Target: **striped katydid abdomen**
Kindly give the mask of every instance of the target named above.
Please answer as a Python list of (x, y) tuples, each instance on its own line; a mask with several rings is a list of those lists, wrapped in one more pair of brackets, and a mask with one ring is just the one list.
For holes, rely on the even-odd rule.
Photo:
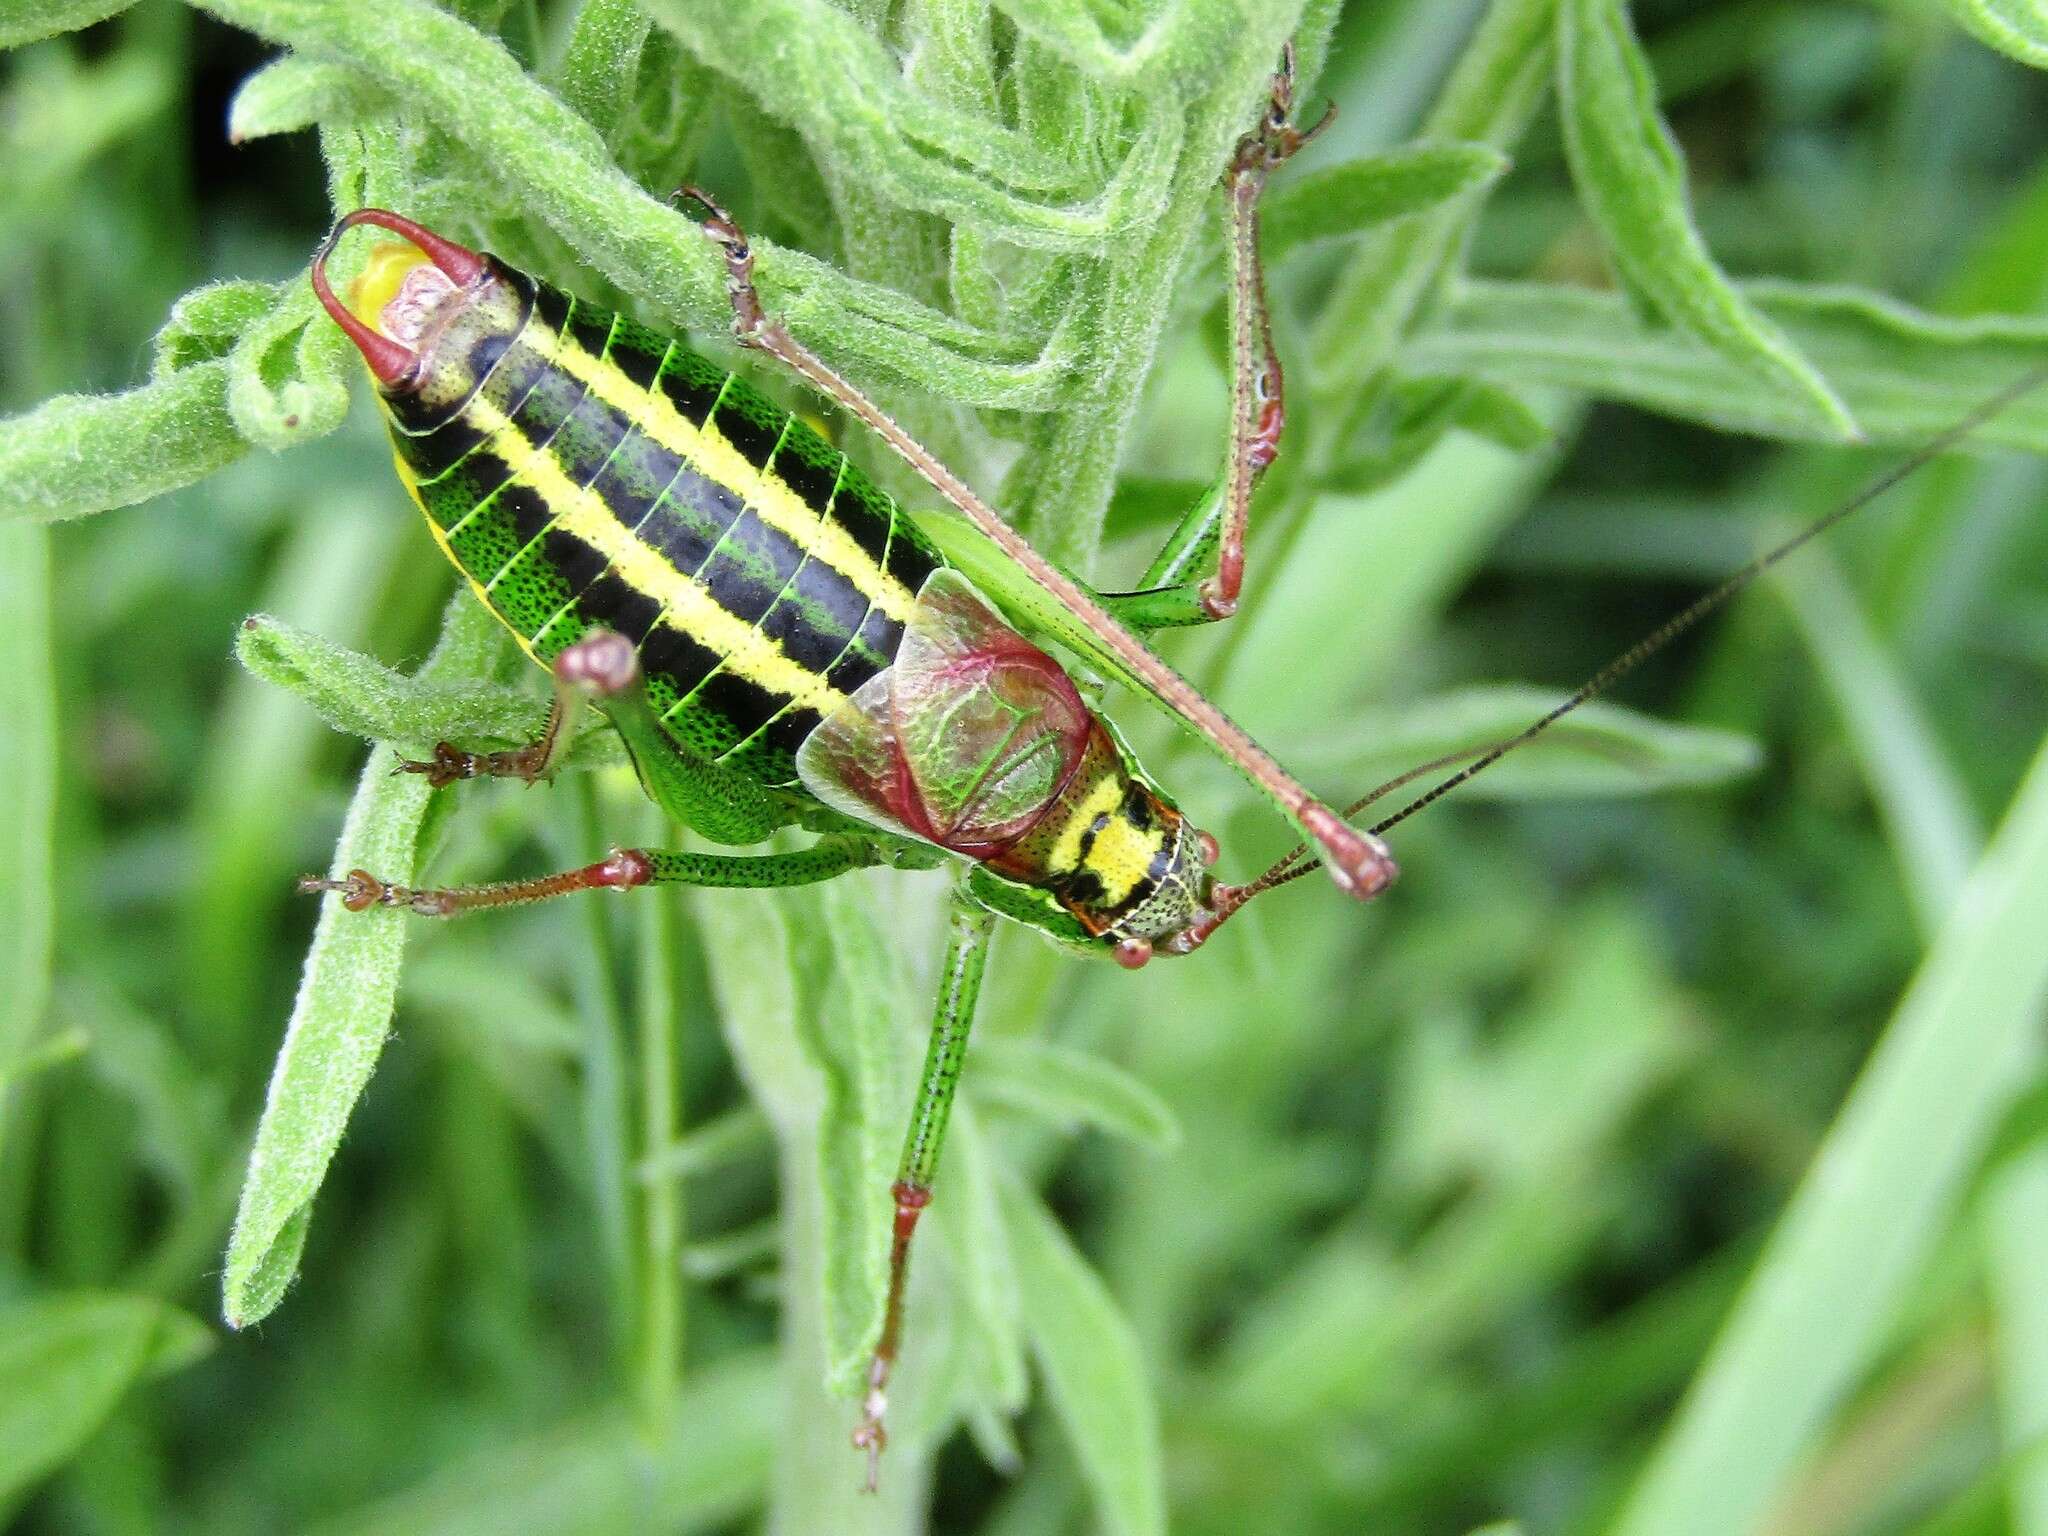
[(800, 789), (793, 754), (825, 714), (892, 662), (923, 583), (944, 561), (916, 525), (841, 452), (738, 377), (682, 345), (493, 261), (477, 295), (465, 297), (415, 246), (382, 244), (357, 288), (356, 311), (368, 322), (403, 331), (405, 312), (448, 311), (437, 334), (412, 338), (427, 366), (417, 386), (381, 394), (401, 469), (441, 547), (528, 652), (545, 665), (595, 627), (612, 629), (634, 642), (651, 704), (680, 746), (779, 789)]

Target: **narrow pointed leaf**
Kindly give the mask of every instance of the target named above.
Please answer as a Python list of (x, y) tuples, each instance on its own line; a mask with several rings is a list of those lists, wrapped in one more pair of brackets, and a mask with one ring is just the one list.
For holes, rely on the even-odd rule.
[[(277, 1306), (294, 1275), (310, 1222), (313, 1200), (389, 1032), (401, 959), (413, 914), (384, 908), (348, 913), (337, 896), (327, 895), (321, 909), (252, 1150), (225, 1264), (222, 1312), (237, 1329), (259, 1321)], [(371, 750), (338, 842), (330, 871), (338, 877), (359, 866), (387, 879), (408, 883), (415, 875), (418, 836), (431, 792), (422, 777), (392, 774), (396, 757), (388, 746)], [(421, 671), (430, 679), (484, 676), (500, 642), (495, 621), (464, 592), (451, 605), (442, 640)]]
[(1018, 1270), (1026, 1327), (1048, 1396), (1093, 1497), (1100, 1528), (1117, 1536), (1162, 1536), (1167, 1528), (1158, 1414), (1134, 1333), (1106, 1288), (1032, 1190), (1012, 1179), (1002, 1185), (1003, 1207)]
[(1856, 435), (1856, 422), (1828, 382), (1776, 325), (1747, 301), (1718, 268), (1693, 222), (1682, 159), (1656, 108), (1655, 88), (1621, 0), (1559, 0), (1557, 60), (1561, 112), (1574, 180), (1622, 280), (1655, 314), (1740, 368), (1753, 380), (1840, 438)]
[(1397, 219), (1428, 211), (1487, 188), (1508, 169), (1509, 160), (1489, 145), (1421, 142), (1281, 181), (1266, 198), (1260, 212), (1265, 260), (1275, 264), (1296, 247), (1356, 233)]
[(2048, 997), (2048, 850), (2048, 749), (2037, 757), (1986, 854), (1977, 864), (1757, 1266), (1743, 1297), (1614, 1527), (1619, 1536), (1701, 1536), (1753, 1529), (1872, 1361), (1914, 1280), (1950, 1221), (1976, 1161), (1990, 1143), (2001, 1115), (2039, 1068), (2041, 1012)]

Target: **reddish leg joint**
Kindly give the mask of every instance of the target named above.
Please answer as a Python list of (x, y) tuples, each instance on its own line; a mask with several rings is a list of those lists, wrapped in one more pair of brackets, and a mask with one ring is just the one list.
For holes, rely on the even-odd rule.
[(727, 269), (727, 290), (734, 312), (733, 330), (738, 341), (752, 346), (769, 323), (752, 280), (753, 252), (743, 231), (723, 206), (696, 185), (685, 185), (674, 194), (671, 201), (685, 200), (697, 203), (707, 214), (701, 226), (706, 236), (720, 247)]
[(1384, 891), (1398, 875), (1398, 866), (1384, 843), (1374, 836), (1350, 826), (1324, 805), (1312, 803), (1299, 812), (1300, 823), (1322, 850), (1326, 866), (1342, 891), (1364, 900)]
[(864, 1491), (874, 1492), (878, 1485), (881, 1454), (886, 1446), (887, 1385), (900, 1342), (902, 1310), (910, 1244), (920, 1217), (933, 1196), (930, 1187), (901, 1179), (891, 1186), (895, 1205), (888, 1294), (883, 1329), (869, 1367), (867, 1390), (862, 1403), (862, 1417), (852, 1436), (852, 1445), (868, 1454)]

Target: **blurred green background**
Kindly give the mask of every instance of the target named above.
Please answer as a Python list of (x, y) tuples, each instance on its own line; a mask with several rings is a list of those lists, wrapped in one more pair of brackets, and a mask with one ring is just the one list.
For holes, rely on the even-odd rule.
[[(836, 1350), (872, 1325), (872, 1162), (893, 1161), (940, 931), (941, 877), (878, 872), (817, 892), (634, 896), (408, 935), (393, 1036), (314, 1206), (300, 1275), (260, 1327), (219, 1322), (227, 1236), (313, 925), (288, 891), (327, 866), (365, 746), (235, 661), (247, 615), (411, 670), (433, 647), (452, 584), (391, 472), (368, 398), (330, 336), (300, 343), (299, 273), (332, 208), (365, 186), (570, 288), (720, 336), (709, 255), (665, 272), (533, 142), (478, 138), (519, 101), (478, 94), (462, 117), (402, 70), (501, 59), (493, 44), (444, 58), (423, 2), (0, 5), (0, 410), (151, 377), (151, 338), (195, 285), (231, 279), (159, 341), (156, 381), (101, 417), (72, 401), (0, 421), (0, 1518), (25, 1532), (2048, 1532), (2048, 408), (2016, 410), (1997, 434), (2007, 453), (1948, 458), (1654, 662), (1582, 730), (1402, 827), (1401, 884), (1368, 911), (1316, 878), (1275, 895), (1189, 960), (1131, 975), (1003, 934), (989, 973), (963, 1124), (920, 1257), (896, 1444), (879, 1500), (856, 1495)], [(763, 258), (799, 329), (886, 395), (1029, 527), (1108, 586), (1128, 578), (1221, 460), (1220, 209), (1203, 199), (1285, 25), (1299, 11), (1308, 108), (1340, 115), (1275, 187), (1363, 163), (1371, 194), (1301, 197), (1268, 225), (1297, 432), (1262, 502), (1243, 614), (1217, 632), (1166, 636), (1160, 648), (1319, 790), (1357, 790), (1460, 742), (1515, 726), (1803, 517), (1813, 516), (2048, 351), (2048, 20), (2028, 1), (1639, 0), (1631, 9), (1655, 99), (1629, 102), (1627, 35), (1599, 0), (1356, 0), (1343, 6), (801, 1), (456, 5), (605, 135), (598, 147), (657, 198), (692, 168), (769, 237), (958, 315), (898, 322), (876, 291)], [(436, 806), (424, 834), (439, 878), (534, 872), (663, 835), (629, 779), (462, 787)], [(997, 212), (958, 181), (1001, 180), (890, 96), (869, 124), (833, 93), (841, 23), (946, 110), (983, 110), (1046, 157), (1005, 164)], [(1255, 868), (1285, 831), (1199, 749), (1119, 706), (1153, 769), (1223, 841), (1227, 868)], [(1156, 222), (1074, 239), (1026, 220), (1174, 120)], [(1816, 445), (1842, 434), (1792, 372), (1741, 371), (1767, 313), (1883, 448)], [(1687, 165), (1702, 245), (1656, 222), (1683, 190), (1643, 180), (1655, 143), (1601, 158), (1661, 110)], [(1189, 49), (1149, 117), (1091, 50)], [(1410, 140), (1492, 142), (1438, 188), (1403, 179)], [(230, 104), (245, 77), (296, 44), (303, 70)], [(1731, 342), (1677, 311), (1743, 294)], [(538, 682), (472, 637), (467, 677)], [(375, 1042), (384, 1014), (363, 1002), (351, 1038)]]

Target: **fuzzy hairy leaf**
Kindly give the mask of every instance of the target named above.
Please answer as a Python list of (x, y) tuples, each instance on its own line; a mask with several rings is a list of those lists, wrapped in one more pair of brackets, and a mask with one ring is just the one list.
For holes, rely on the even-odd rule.
[[(471, 747), (524, 745), (538, 737), (547, 720), (548, 704), (532, 692), (476, 680), (449, 687), (429, 681), (426, 673), (408, 675), (272, 617), (258, 614), (244, 621), (236, 637), (237, 656), (252, 673), (305, 699), (333, 729), (374, 742), (395, 744), (422, 758), (443, 740)], [(571, 746), (566, 765), (616, 764), (625, 760), (615, 735), (594, 719)]]
[(1986, 44), (2036, 68), (2048, 68), (2048, 8), (2039, 0), (1942, 0), (1955, 21)]
[(0, 520), (56, 521), (129, 505), (187, 485), (228, 465), (247, 451), (249, 443), (237, 430), (227, 404), (229, 364), (224, 360), (200, 363), (127, 392), (108, 396), (60, 395), (22, 415), (0, 421)]
[[(281, 1044), (249, 1161), (227, 1254), (223, 1283), (223, 1314), (231, 1328), (258, 1322), (278, 1305), (296, 1272), (316, 1193), (389, 1032), (401, 960), (413, 914), (381, 907), (351, 914), (333, 894), (324, 897), (292, 1014)], [(431, 792), (419, 776), (392, 774), (396, 757), (387, 745), (371, 750), (337, 844), (330, 873), (339, 878), (358, 866), (403, 884), (414, 879), (419, 833)], [(441, 641), (420, 671), (423, 679), (439, 683), (484, 676), (500, 642), (496, 621), (464, 592), (450, 604)]]
[(230, 103), (228, 132), (231, 142), (240, 143), (320, 126), (337, 126), (384, 107), (385, 99), (344, 66), (289, 55), (272, 62), (246, 78)]
[[(1678, 332), (1645, 325), (1619, 295), (1541, 284), (1473, 282), (1459, 287), (1409, 353), (1414, 366), (1454, 373), (1470, 371), (1516, 386), (1551, 386), (1635, 403), (1676, 416), (1760, 435), (1810, 441), (1833, 441), (1832, 431), (1776, 393), (1757, 389), (1749, 370), (1693, 344)], [(2006, 316), (1940, 318), (1857, 289), (1756, 281), (1743, 287), (1750, 300), (1826, 370), (1855, 411), (1867, 441), (1915, 447), (2033, 367), (2048, 363), (2048, 321)], [(1960, 449), (2018, 448), (2032, 452), (2048, 451), (2048, 392), (2036, 391), (1984, 425)]]
[(1602, 233), (1617, 271), (1632, 291), (1655, 313), (1740, 369), (1752, 385), (1778, 398), (1784, 409), (1811, 419), (1813, 430), (1843, 438), (1856, 435), (1856, 421), (1827, 380), (1771, 320), (1749, 303), (1717, 267), (1692, 221), (1683, 161), (1656, 109), (1654, 84), (1621, 0), (1558, 0), (1558, 83), (1567, 149), (1578, 190)]
[(1263, 247), (1268, 263), (1279, 264), (1291, 251), (1315, 242), (1353, 234), (1393, 220), (1424, 213), (1486, 189), (1508, 169), (1509, 161), (1499, 150), (1485, 144), (1439, 144), (1421, 141), (1388, 152), (1282, 180), (1264, 200), (1261, 212)]
[[(422, 115), (488, 166), (509, 203), (569, 239), (583, 262), (660, 313), (703, 333), (717, 334), (730, 322), (716, 255), (689, 222), (617, 169), (593, 127), (523, 71), (505, 47), (423, 0), (393, 0), (373, 8), (343, 8), (311, 0), (217, 0), (207, 7), (226, 20), (315, 58), (343, 65)], [(822, 262), (757, 239), (763, 288), (797, 335), (818, 337), (836, 354), (864, 359), (915, 384), (977, 403), (1014, 406), (1043, 403), (1062, 369), (942, 315), (907, 304), (901, 294), (855, 282)]]
[(126, 10), (134, 0), (0, 0), (0, 48), (12, 48), (93, 25)]
[(836, 962), (823, 998), (814, 1004), (806, 1040), (824, 1079), (816, 1156), (824, 1197), (824, 1341), (828, 1379), (841, 1392), (857, 1389), (879, 1333), (886, 1282), (890, 1186), (900, 1135), (902, 1022), (917, 1011), (897, 956), (860, 881), (844, 879), (825, 885), (818, 894)]

